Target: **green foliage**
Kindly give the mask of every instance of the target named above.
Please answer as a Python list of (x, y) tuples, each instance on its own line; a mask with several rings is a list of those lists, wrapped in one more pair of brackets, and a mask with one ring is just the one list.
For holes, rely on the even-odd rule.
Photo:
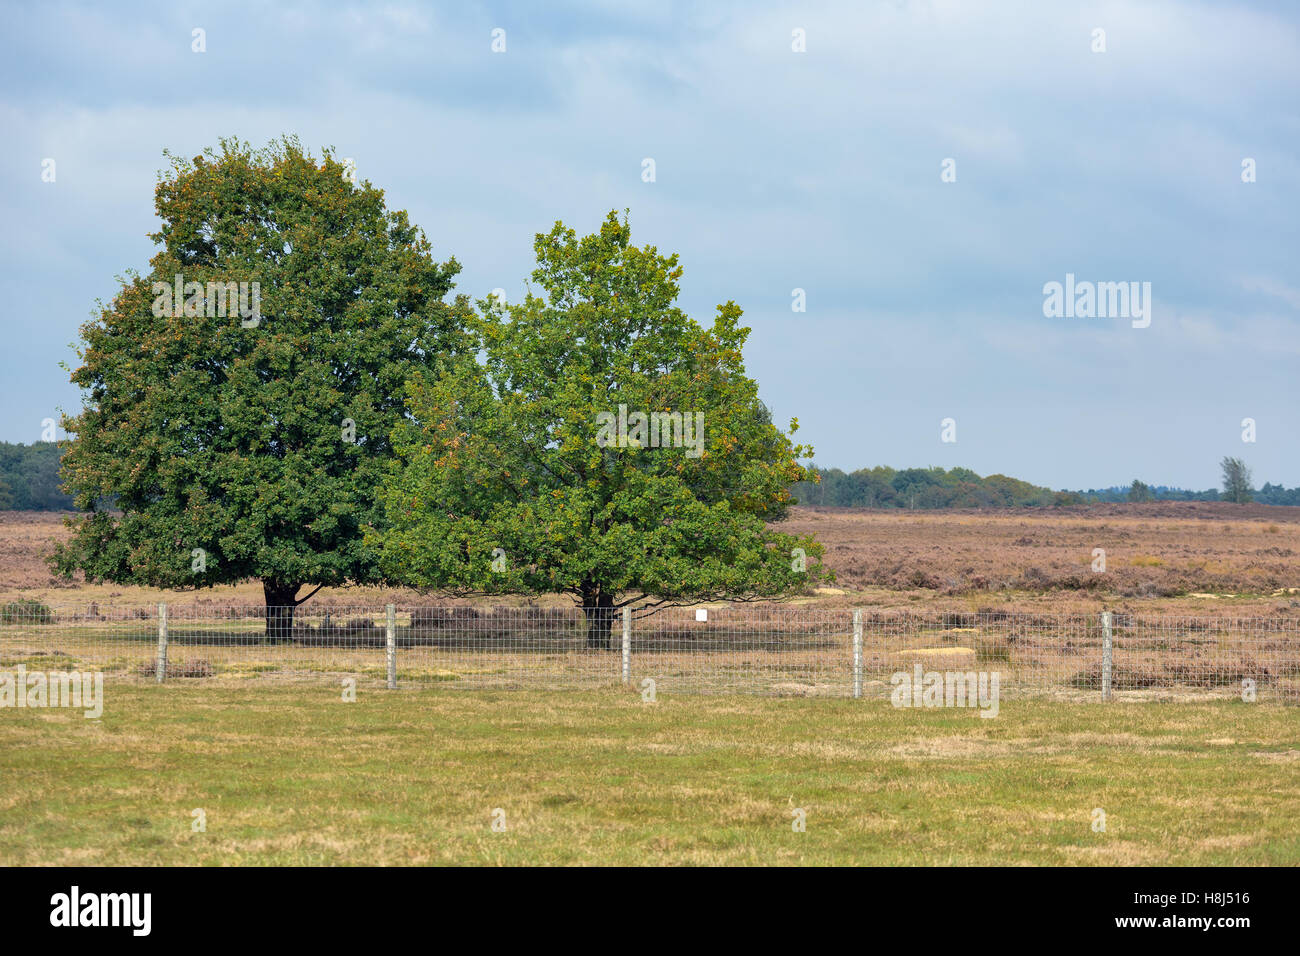
[(938, 467), (897, 470), (885, 466), (846, 473), (838, 469), (815, 469), (819, 482), (805, 481), (795, 485), (791, 491), (798, 502), (818, 506), (924, 509), (949, 508), (1032, 507), (1067, 503), (1050, 490), (1002, 475), (992, 475), (982, 478), (970, 469), (959, 467), (947, 471)]
[[(461, 339), (442, 300), (459, 266), (433, 260), (428, 240), (403, 212), (386, 210), (382, 191), (367, 183), (352, 186), (328, 150), (320, 163), (288, 137), (258, 152), (233, 139), (191, 160), (174, 158), (156, 187), (156, 208), (162, 222), (148, 278), (129, 273), (114, 300), (82, 328), (81, 362), (70, 376), (84, 391), (82, 413), (63, 422), (74, 438), (64, 460), (65, 483), (83, 514), (70, 522), (75, 535), (52, 556), (52, 566), (65, 576), (81, 568), (90, 579), (168, 587), (207, 586), (259, 577), (272, 604), (294, 603), (300, 586), (379, 582), (376, 554), (363, 543), (362, 526), (380, 521), (374, 493), (391, 452), (388, 436), (402, 416), (403, 385), (415, 370), (431, 370)], [(201, 303), (188, 303), (181, 316), (155, 316), (154, 280), (170, 285), (178, 273), (188, 282), (257, 282), (260, 286), (260, 324), (246, 328), (241, 315), (215, 315)], [(194, 549), (203, 549), (205, 570), (195, 572)], [(103, 500), (111, 495), (120, 515), (104, 510)], [(347, 419), (355, 423), (355, 441), (346, 440)]]
[[(1211, 489), (1204, 491), (1196, 491), (1161, 485), (1146, 485), (1153, 501), (1218, 501), (1221, 497), (1217, 489)], [(1078, 496), (1086, 503), (1117, 503), (1130, 501), (1131, 484), (1100, 489), (1082, 490), (1070, 493)]]
[(60, 448), (54, 442), (37, 442), (29, 445), (0, 442), (0, 510), (70, 510), (73, 504), (72, 498), (59, 489)]
[(1255, 501), (1262, 504), (1279, 505), (1300, 505), (1300, 487), (1288, 489), (1283, 486), (1266, 482), (1253, 496)]
[(46, 605), (33, 599), (19, 599), (0, 605), (0, 624), (12, 624), (43, 625), (55, 623), (55, 616), (52, 610)]
[[(815, 506), (930, 509), (939, 508), (1060, 507), (1090, 503), (1113, 503), (1131, 501), (1206, 501), (1229, 500), (1216, 489), (1198, 492), (1137, 481), (1129, 485), (1083, 491), (1055, 491), (996, 474), (983, 479), (971, 470), (958, 467), (945, 472), (942, 468), (898, 470), (882, 466), (846, 473), (838, 469), (811, 469), (821, 480), (797, 482), (791, 490), (798, 503)], [(1250, 491), (1252, 501), (1272, 505), (1300, 505), (1300, 489), (1266, 483), (1257, 491)]]
[(1235, 503), (1246, 503), (1252, 501), (1251, 471), (1241, 459), (1230, 457), (1224, 457), (1221, 462), (1224, 498)]
[[(789, 485), (806, 474), (796, 460), (810, 453), (775, 428), (744, 369), (741, 352), (749, 330), (739, 325), (741, 310), (731, 301), (719, 307), (712, 328), (703, 328), (674, 305), (681, 273), (676, 257), (631, 245), (629, 226), (612, 212), (596, 234), (581, 239), (561, 224), (535, 240), (537, 267), (532, 276), (542, 292), (504, 309), (486, 300), (463, 319), (475, 332), (481, 357), (467, 356), (439, 376), (418, 378), (408, 392), (413, 422), (400, 425), (393, 438), (402, 466), (393, 472), (384, 494), (389, 531), (380, 535), (388, 575), (419, 587), (492, 593), (568, 593), (587, 608), (769, 598), (801, 591), (822, 577), (820, 544), (770, 530), (766, 523), (786, 516)], [(680, 447), (625, 447), (602, 443), (602, 413), (617, 415), (621, 404), (631, 413), (703, 413), (705, 426), (699, 457)], [(592, 622), (592, 642), (600, 645), (612, 614)]]
[(1153, 497), (1150, 487), (1147, 484), (1135, 478), (1130, 487), (1128, 496), (1128, 500), (1132, 502), (1146, 502), (1151, 501)]

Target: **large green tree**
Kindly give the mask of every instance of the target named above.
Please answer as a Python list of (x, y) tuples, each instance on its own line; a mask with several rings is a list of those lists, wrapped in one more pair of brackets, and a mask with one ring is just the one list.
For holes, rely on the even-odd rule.
[(808, 476), (797, 460), (812, 454), (775, 427), (742, 363), (742, 348), (750, 330), (739, 325), (741, 311), (733, 302), (721, 305), (711, 328), (704, 328), (675, 306), (681, 272), (677, 258), (631, 245), (628, 223), (612, 212), (598, 233), (581, 239), (561, 224), (535, 240), (537, 293), (509, 306), (487, 299), (463, 320), (476, 334), (477, 350), (437, 376), (420, 376), (409, 385), (412, 421), (401, 423), (393, 436), (399, 460), (383, 493), (388, 528), (373, 537), (383, 545), (385, 571), (411, 585), (463, 593), (568, 593), (585, 609), (588, 645), (607, 648), (618, 608), (632, 604), (645, 611), (706, 600), (756, 600), (799, 592), (823, 577), (820, 544), (773, 530), (768, 524), (786, 516), (790, 484)]
[(374, 494), (391, 453), (390, 434), (403, 415), (404, 385), (415, 371), (430, 372), (465, 339), (442, 300), (460, 267), (434, 260), (428, 240), (403, 211), (387, 210), (383, 193), (325, 152), (319, 162), (289, 137), (258, 151), (234, 139), (189, 160), (174, 157), (156, 186), (156, 211), (161, 220), (148, 276), (129, 272), (112, 302), (84, 327), (72, 380), (83, 389), (83, 410), (63, 423), (74, 436), (64, 460), (65, 485), (83, 514), (69, 520), (75, 534), (52, 557), (52, 566), (66, 576), (80, 569), (91, 579), (186, 589), (260, 578), (266, 601), (268, 634), (290, 633), (293, 609), (321, 587), (382, 581), (376, 553), (363, 542), (363, 528), (381, 521)]

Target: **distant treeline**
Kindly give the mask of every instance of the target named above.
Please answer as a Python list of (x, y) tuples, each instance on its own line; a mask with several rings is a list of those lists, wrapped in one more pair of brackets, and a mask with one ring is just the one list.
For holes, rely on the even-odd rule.
[[(1219, 489), (1195, 491), (1165, 486), (1148, 486), (1138, 482), (1136, 486), (1115, 486), (1104, 489), (1091, 489), (1087, 491), (1073, 492), (1085, 501), (1106, 502), (1145, 501), (1213, 501), (1228, 500)], [(1300, 505), (1300, 487), (1288, 489), (1281, 485), (1265, 483), (1262, 487), (1251, 491), (1251, 500), (1257, 503), (1273, 505)]]
[(72, 498), (61, 492), (59, 474), (60, 452), (56, 442), (39, 442), (28, 445), (0, 442), (0, 510), (70, 510), (73, 506)]
[[(1132, 485), (1074, 491), (1057, 491), (998, 474), (984, 477), (967, 468), (915, 468), (899, 470), (884, 466), (847, 473), (839, 469), (817, 469), (821, 483), (799, 482), (791, 490), (798, 503), (816, 506), (923, 509), (952, 508), (1044, 507), (1100, 502), (1159, 501), (1211, 501), (1226, 500), (1220, 490), (1192, 491), (1164, 486), (1151, 486), (1136, 480)], [(1267, 483), (1252, 492), (1251, 499), (1261, 504), (1300, 505), (1300, 490)]]
[(818, 506), (923, 509), (950, 508), (987, 508), (1033, 506), (1037, 507), (1082, 502), (1082, 498), (1067, 492), (1057, 492), (1000, 474), (982, 477), (970, 469), (958, 467), (948, 470), (939, 467), (896, 470), (885, 466), (846, 473), (839, 469), (815, 469), (821, 478), (820, 483), (800, 482), (793, 486), (792, 493), (799, 503)]
[[(1046, 507), (1094, 502), (1159, 501), (1224, 501), (1220, 490), (1192, 491), (1164, 486), (1150, 486), (1136, 480), (1132, 485), (1075, 491), (1057, 491), (998, 474), (983, 477), (967, 468), (912, 468), (899, 470), (884, 466), (847, 473), (839, 469), (815, 469), (822, 479), (819, 485), (802, 481), (791, 488), (798, 503), (819, 506), (922, 509), (953, 508)], [(71, 510), (73, 499), (59, 490), (59, 447), (53, 442), (39, 442), (28, 445), (0, 442), (0, 510)], [(1252, 492), (1252, 500), (1261, 504), (1300, 505), (1300, 489), (1267, 483)]]

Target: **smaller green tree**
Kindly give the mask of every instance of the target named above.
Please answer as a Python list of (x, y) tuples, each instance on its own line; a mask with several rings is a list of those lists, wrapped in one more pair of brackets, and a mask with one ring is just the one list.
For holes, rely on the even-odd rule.
[(1153, 496), (1149, 485), (1135, 478), (1130, 487), (1128, 494), (1128, 500), (1131, 502), (1147, 502), (1151, 501)]
[(1224, 498), (1235, 503), (1246, 503), (1252, 500), (1253, 490), (1251, 486), (1252, 478), (1251, 472), (1242, 459), (1225, 456), (1221, 462), (1223, 481)]
[(748, 334), (734, 302), (720, 306), (712, 328), (704, 329), (675, 306), (680, 270), (675, 257), (631, 245), (629, 226), (612, 212), (598, 233), (581, 239), (560, 223), (536, 240), (537, 267), (532, 277), (544, 293), (505, 307), (486, 300), (464, 322), (477, 334), (480, 357), (470, 353), (436, 378), (420, 376), (409, 387), (410, 422), (399, 425), (392, 440), (400, 463), (385, 484), (381, 563), (388, 578), (423, 588), (495, 594), (567, 593), (585, 610), (588, 647), (607, 648), (617, 608), (633, 605), (646, 611), (709, 600), (758, 600), (800, 592), (825, 576), (820, 561), (824, 549), (809, 536), (782, 535), (767, 524), (786, 516), (792, 483), (812, 477), (797, 461), (812, 454), (775, 427), (742, 363), (742, 348)]

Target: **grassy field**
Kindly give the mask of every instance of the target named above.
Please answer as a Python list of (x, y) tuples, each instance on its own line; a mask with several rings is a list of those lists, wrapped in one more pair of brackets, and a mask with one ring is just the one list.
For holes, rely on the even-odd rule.
[[(666, 696), (651, 704), (625, 691), (537, 692), (360, 691), (357, 703), (344, 703), (335, 687), (296, 686), (246, 688), (109, 684), (104, 716), (96, 722), (63, 710), (0, 710), (0, 864), (1000, 864), (1300, 864), (1300, 726), (1293, 708), (1240, 702), (1075, 704), (1045, 701), (1005, 702), (996, 719), (981, 719), (975, 710), (897, 710), (882, 701)], [(1106, 832), (1092, 831), (1094, 808), (1106, 811)], [(806, 832), (793, 832), (794, 808), (806, 811)], [(206, 813), (206, 832), (191, 831), (195, 808)], [(505, 810), (505, 832), (491, 829), (495, 808)]]
[[(397, 680), (426, 688), (382, 691), (383, 647), (259, 647), (186, 641), (187, 621), (173, 616), (173, 669), (197, 663), (214, 676), (155, 687), (142, 672), (155, 653), (151, 614), (129, 617), (132, 605), (195, 602), (221, 621), (223, 607), (262, 604), (261, 586), (254, 581), (197, 593), (52, 579), (42, 556), (66, 534), (59, 515), (0, 513), (0, 597), (81, 607), (71, 617), (60, 612), (59, 626), (0, 626), (0, 666), (63, 668), (93, 664), (108, 671), (104, 717), (92, 721), (64, 710), (0, 709), (0, 864), (1300, 864), (1300, 723), (1292, 635), (1300, 614), (1300, 509), (1196, 503), (1094, 507), (1033, 512), (831, 512), (799, 507), (786, 530), (815, 533), (826, 543), (836, 586), (788, 601), (781, 612), (840, 623), (795, 652), (748, 645), (712, 653), (636, 645), (633, 677), (659, 680), (659, 701), (606, 687), (618, 673), (613, 655), (563, 654), (540, 646), (494, 657), (445, 647), (399, 647)], [(912, 646), (963, 651), (1007, 674), (999, 716), (979, 718), (977, 710), (894, 710), (883, 697), (897, 658)], [(1275, 634), (1210, 629), (1116, 631), (1116, 702), (1103, 706), (1077, 677), (1097, 662), (1096, 615), (1258, 616), (1289, 623)], [(986, 613), (987, 623), (939, 631), (892, 633), (890, 643), (868, 640), (866, 700), (816, 696), (848, 693), (848, 610)], [(389, 603), (482, 604), (379, 588), (322, 590), (299, 614), (318, 628), (327, 610), (341, 622)], [(690, 696), (675, 691), (709, 675), (712, 690), (733, 669), (734, 685), (795, 696)], [(999, 623), (1003, 614), (1085, 615), (1090, 623), (1037, 635), (1036, 625)], [(1264, 674), (1258, 704), (1241, 703), (1240, 676)], [(567, 598), (493, 599), (488, 603), (568, 608)], [(1173, 669), (1156, 686), (1124, 681), (1155, 666)], [(338, 699), (341, 674), (358, 677), (358, 703)], [(1053, 698), (1021, 699), (1019, 684), (1051, 685)], [(1095, 547), (1107, 549), (1108, 571), (1095, 574), (1090, 565)], [(792, 832), (793, 809), (806, 811), (807, 832)], [(193, 832), (191, 811), (206, 811), (207, 832)], [(769, 639), (783, 633), (773, 619), (754, 632)], [(493, 809), (505, 811), (506, 831), (491, 830)], [(1093, 832), (1094, 809), (1106, 811), (1106, 832)], [(721, 606), (708, 626), (727, 631)], [(581, 690), (492, 688), (581, 685)], [(256, 631), (257, 621), (219, 626)], [(135, 629), (137, 643), (110, 638)]]

